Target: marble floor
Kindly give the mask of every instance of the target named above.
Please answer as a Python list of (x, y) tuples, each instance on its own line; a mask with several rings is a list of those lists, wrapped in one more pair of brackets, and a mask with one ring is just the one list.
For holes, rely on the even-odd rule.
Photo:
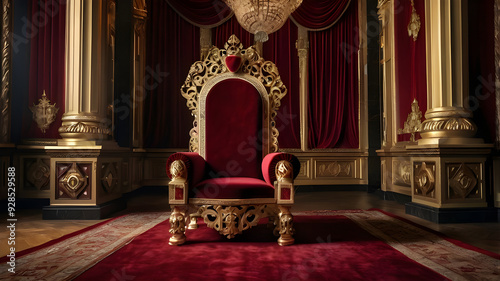
[[(304, 191), (305, 187), (299, 187), (299, 191), (296, 193), (295, 204), (292, 211), (365, 209), (377, 208), (397, 215), (442, 233), (450, 237), (489, 251), (500, 253), (500, 223), (473, 223), (451, 224), (437, 224), (406, 214), (404, 205), (393, 201), (382, 200), (376, 194), (363, 191)], [(95, 224), (103, 220), (42, 220), (42, 209), (25, 209), (16, 211), (17, 221), (15, 234), (16, 252), (39, 245), (62, 236)], [(160, 211), (169, 211), (166, 188), (143, 188), (126, 196), (128, 201), (126, 210), (116, 213), (115, 216), (133, 212)], [(10, 247), (7, 243), (10, 232), (4, 227), (0, 233), (0, 256), (8, 255)], [(7, 217), (0, 217), (5, 222)]]

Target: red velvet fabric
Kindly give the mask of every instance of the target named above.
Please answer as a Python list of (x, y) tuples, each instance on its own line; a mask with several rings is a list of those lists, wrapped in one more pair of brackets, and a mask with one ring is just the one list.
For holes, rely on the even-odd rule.
[[(169, 5), (166, 1), (158, 1), (148, 0), (147, 40), (145, 88), (139, 90), (143, 91), (144, 96), (140, 97), (144, 100), (144, 143), (146, 147), (171, 148), (186, 149), (189, 144), (189, 130), (193, 127), (191, 113), (186, 107), (186, 101), (182, 96), (179, 89), (184, 82), (191, 65), (200, 58), (199, 39), (199, 28), (192, 25), (179, 16)], [(117, 113), (118, 118), (127, 112)]]
[(167, 159), (166, 168), (167, 177), (172, 178), (169, 167), (173, 161), (178, 160), (182, 160), (186, 167), (188, 174), (188, 179), (191, 185), (195, 185), (204, 179), (206, 170), (206, 163), (204, 159), (198, 153), (190, 152), (181, 152), (177, 153), (174, 153)]
[(275, 174), (276, 165), (279, 161), (284, 160), (288, 161), (292, 164), (294, 175), (294, 180), (297, 176), (300, 171), (300, 163), (296, 156), (286, 153), (279, 152), (275, 153), (271, 153), (265, 156), (262, 162), (262, 172), (264, 180), (269, 184), (274, 185), (274, 181), (276, 181), (276, 172)]
[[(395, 39), (395, 62), (397, 107), (399, 110), (399, 128), (403, 128), (408, 115), (411, 111), (411, 104), (416, 97), (419, 104), (421, 112), (425, 114), (427, 107), (426, 59), (425, 16), (425, 0), (414, 0), (415, 8), (420, 17), (421, 27), (416, 42), (408, 34), (407, 27), (410, 20), (412, 10), (410, 1), (401, 1), (395, 6), (394, 17)], [(410, 141), (410, 134), (398, 135), (398, 141)], [(419, 138), (418, 132), (416, 137)]]
[(449, 280), (440, 274), (412, 260), (382, 241), (370, 234), (351, 220), (344, 216), (294, 216), (295, 238), (295, 245), (286, 247), (279, 246), (272, 232), (264, 223), (248, 230), (233, 239), (228, 240), (201, 221), (198, 229), (186, 231), (187, 240), (186, 244), (178, 247), (168, 245), (169, 221), (167, 220), (144, 233), (79, 276), (75, 280), (111, 280), (119, 277), (137, 280), (352, 280), (395, 281), (405, 280), (414, 281)]
[(183, 17), (187, 20), (201, 27), (207, 28), (219, 25), (226, 21), (233, 14), (231, 10), (223, 1), (203, 0), (167, 0), (168, 4), (177, 12)]
[(343, 13), (346, 9), (350, 2), (357, 2), (357, 0), (304, 0), (300, 6), (294, 11), (291, 16), (296, 22), (305, 27), (309, 29), (322, 29), (327, 28), (333, 24), (341, 17)]
[(492, 143), (496, 141), (498, 147), (500, 147), (499, 139), (496, 140), (497, 132), (500, 128), (496, 124), (496, 118), (499, 113), (496, 106), (495, 81), (495, 27), (494, 22), (495, 18), (494, 5), (494, 0), (484, 0), (480, 1), (468, 1), (468, 18), (469, 69), (469, 98), (463, 103), (468, 104), (473, 113), (473, 120), (478, 126), (478, 130), (476, 137), (483, 138), (486, 143)]
[(359, 148), (358, 109), (359, 105), (358, 78), (358, 52), (359, 48), (358, 29), (358, 12), (357, 1), (352, 1), (342, 18), (332, 27), (324, 31), (309, 32), (310, 51), (309, 60), (309, 100), (308, 104), (309, 134), (309, 148)]
[(240, 67), (242, 62), (242, 58), (239, 56), (234, 55), (230, 55), (225, 58), (225, 63), (228, 68), (229, 71), (232, 72), (237, 72)]
[[(29, 84), (29, 103), (23, 107), (24, 111), (23, 122), (23, 138), (61, 138), (57, 130), (62, 124), (62, 116), (65, 111), (65, 34), (66, 2), (55, 0), (31, 0), (28, 23), (29, 23), (28, 30), (32, 33), (28, 34), (33, 36), (30, 41), (31, 47), (30, 55)], [(32, 117), (32, 113), (28, 108), (34, 104), (38, 104), (42, 96), (44, 89), (48, 99), (59, 108), (56, 119), (44, 133), (38, 128), (38, 126)]]
[(297, 26), (291, 20), (287, 20), (281, 29), (269, 35), (269, 40), (263, 44), (263, 54), (261, 54), (265, 60), (274, 62), (279, 70), (280, 78), (287, 88), (287, 93), (283, 98), (275, 120), (279, 135), (278, 139), (279, 143), (279, 148), (301, 148), (300, 137), (300, 121), (299, 70), (299, 59), (295, 43), (298, 37), (297, 32)]
[(261, 198), (274, 198), (274, 187), (259, 179), (242, 177), (233, 177), (229, 178), (222, 178), (208, 179), (195, 186), (191, 191), (192, 197), (197, 198), (226, 199), (238, 199)]
[(206, 121), (205, 128), (205, 158), (210, 169), (210, 177), (245, 177), (262, 178), (260, 166), (262, 158), (262, 99), (255, 87), (246, 81), (234, 78), (221, 81), (214, 86), (207, 95), (205, 117)]
[(212, 29), (212, 44), (219, 48), (223, 48), (229, 37), (234, 34), (238, 37), (245, 48), (254, 45), (253, 35), (241, 27), (237, 20), (235, 16), (232, 16), (229, 20), (218, 26)]

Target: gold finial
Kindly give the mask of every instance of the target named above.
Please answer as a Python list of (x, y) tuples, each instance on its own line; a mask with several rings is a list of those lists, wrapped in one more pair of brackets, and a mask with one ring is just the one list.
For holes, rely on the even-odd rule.
[(409, 24), (408, 25), (408, 35), (411, 37), (413, 37), (413, 40), (416, 41), (418, 36), (419, 31), (421, 27), (420, 17), (419, 16), (416, 11), (413, 0), (411, 0), (412, 11)]
[(421, 124), (422, 113), (419, 108), (418, 102), (415, 98), (411, 105), (411, 111), (408, 116), (407, 119), (404, 124), (404, 128), (402, 129), (398, 129), (398, 134), (401, 134), (410, 133), (411, 135), (410, 141), (415, 142), (415, 134), (416, 132), (420, 132), (422, 125)]
[(278, 181), (286, 180), (290, 180), (294, 177), (292, 175), (293, 169), (293, 168), (290, 162), (283, 160), (282, 160), (277, 163), (275, 172)]

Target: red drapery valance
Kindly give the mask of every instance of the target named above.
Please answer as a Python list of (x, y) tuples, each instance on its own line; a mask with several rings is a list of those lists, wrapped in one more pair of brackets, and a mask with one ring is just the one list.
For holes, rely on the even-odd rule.
[(210, 0), (167, 0), (168, 4), (181, 16), (187, 21), (196, 26), (204, 28), (212, 28), (220, 25), (232, 17), (233, 13), (229, 7), (221, 0), (216, 1)]
[[(60, 138), (58, 130), (62, 123), (61, 118), (65, 110), (65, 63), (64, 59), (65, 49), (65, 31), (66, 5), (65, 1), (51, 0), (33, 0), (30, 2), (29, 19), (30, 29), (32, 37), (30, 42), (31, 46), (29, 77), (29, 104), (24, 108), (23, 121), (23, 138)], [(44, 133), (38, 128), (36, 123), (33, 119), (28, 107), (38, 103), (42, 96), (44, 89), (48, 99), (59, 108), (56, 119)]]
[(349, 6), (351, 0), (338, 0), (334, 1), (330, 0), (304, 0), (300, 6), (292, 13), (291, 18), (298, 24), (310, 30), (314, 30), (318, 31), (327, 29), (331, 27), (338, 21)]

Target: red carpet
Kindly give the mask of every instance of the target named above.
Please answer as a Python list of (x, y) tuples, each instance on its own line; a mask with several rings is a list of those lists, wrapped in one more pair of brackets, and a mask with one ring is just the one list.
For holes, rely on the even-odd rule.
[[(96, 256), (93, 263), (81, 263), (83, 256), (67, 267), (58, 269), (55, 261), (50, 270), (43, 268), (45, 280), (58, 280), (71, 279), (78, 275), (76, 280), (353, 280), (497, 280), (500, 276), (500, 264), (499, 255), (484, 251), (478, 252), (471, 246), (467, 249), (449, 241), (438, 234), (413, 224), (378, 211), (326, 211), (295, 215), (296, 244), (288, 247), (279, 247), (271, 230), (264, 224), (257, 226), (235, 239), (227, 240), (201, 223), (199, 230), (187, 230), (187, 244), (178, 247), (168, 246), (169, 222), (164, 221), (144, 232), (118, 250), (116, 246)], [(35, 277), (35, 271), (41, 266), (27, 262), (25, 266), (37, 268), (23, 271), (19, 267), (16, 276), (10, 276), (12, 280), (41, 280), (21, 277)], [(121, 228), (118, 224), (119, 219), (114, 220), (113, 230), (119, 234)], [(58, 242), (48, 247), (50, 252), (60, 250)], [(57, 255), (60, 265), (70, 258), (61, 255)], [(29, 259), (38, 250), (18, 259)], [(80, 253), (79, 249), (73, 249), (71, 253)], [(160, 220), (160, 216), (155, 214), (154, 219)], [(0, 279), (7, 277), (0, 273)], [(101, 243), (103, 249), (106, 243)], [(89, 247), (81, 245), (84, 249)]]

